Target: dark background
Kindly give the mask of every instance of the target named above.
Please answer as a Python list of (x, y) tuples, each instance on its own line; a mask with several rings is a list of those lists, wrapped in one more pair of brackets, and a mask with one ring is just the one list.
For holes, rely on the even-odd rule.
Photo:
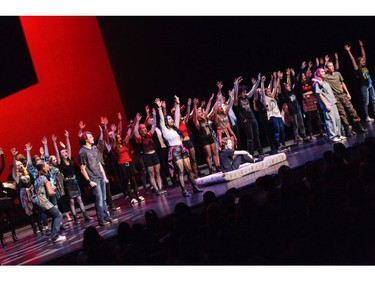
[(146, 103), (152, 105), (156, 96), (165, 99), (169, 108), (172, 106), (174, 94), (178, 95), (184, 104), (189, 96), (207, 100), (217, 90), (215, 85), (218, 80), (223, 81), (225, 93), (231, 86), (235, 77), (241, 75), (245, 78), (242, 84), (251, 85), (250, 78), (260, 72), (268, 77), (273, 71), (280, 70), (284, 72), (286, 67), (293, 67), (297, 73), (303, 60), (311, 60), (315, 63), (315, 57), (328, 54), (334, 60), (334, 52), (339, 52), (340, 69), (354, 98), (353, 103), (358, 104), (359, 89), (355, 83), (353, 67), (343, 46), (347, 44), (352, 45), (352, 52), (355, 57), (360, 55), (359, 38), (363, 41), (366, 49), (370, 73), (374, 73), (375, 56), (374, 51), (374, 35), (375, 17), (356, 16), (203, 16), (106, 16), (97, 18), (99, 23), (128, 118), (133, 118), (137, 112), (143, 114)]
[(0, 99), (8, 96), (34, 84), (38, 82), (27, 45), (26, 41), (19, 18), (20, 17), (8, 16), (2, 16), (0, 19), (0, 34), (1, 38), (0, 47)]

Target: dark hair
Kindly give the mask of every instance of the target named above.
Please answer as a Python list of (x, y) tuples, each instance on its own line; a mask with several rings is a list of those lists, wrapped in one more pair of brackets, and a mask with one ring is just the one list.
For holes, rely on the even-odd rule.
[(85, 144), (87, 137), (88, 134), (92, 134), (91, 135), (93, 134), (89, 131), (84, 131), (81, 136), (80, 139), (81, 144)]
[(240, 85), (238, 89), (239, 93), (243, 92), (241, 91), (246, 91), (247, 92), (248, 91), (248, 87), (245, 85)]
[[(182, 132), (174, 125), (172, 125), (171, 128), (172, 128), (181, 136), (182, 136)], [(168, 125), (168, 119), (167, 119), (169, 115), (168, 115), (164, 117), (164, 120), (166, 127), (170, 127)]]

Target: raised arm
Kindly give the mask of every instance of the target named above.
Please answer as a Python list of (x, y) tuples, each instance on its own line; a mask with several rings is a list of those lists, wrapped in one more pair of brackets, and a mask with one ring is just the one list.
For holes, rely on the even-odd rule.
[(258, 79), (257, 80), (248, 93), (246, 93), (246, 96), (249, 98), (251, 98), (254, 94), (260, 83), (261, 78), (261, 74), (259, 73), (258, 75)]
[(134, 128), (134, 133), (137, 140), (140, 136), (139, 131), (139, 123), (142, 117), (139, 113), (137, 113), (134, 119), (135, 120), (134, 123), (135, 123)]
[(191, 106), (191, 102), (192, 102), (191, 98), (188, 98), (186, 109), (186, 111), (184, 119), (183, 123), (184, 122), (186, 125), (190, 117)]
[(351, 46), (347, 45), (346, 46), (345, 44), (344, 49), (347, 51), (350, 58), (351, 59), (354, 70), (356, 71), (358, 70), (358, 66), (354, 57), (351, 52)]
[(1, 161), (0, 170), (0, 176), (4, 170), (5, 166), (5, 162), (3, 149), (1, 147), (0, 150), (0, 157)]
[(266, 107), (265, 100), (265, 90), (264, 83), (266, 79), (266, 78), (267, 77), (263, 76), (261, 78), (261, 85), (260, 96), (260, 100)]
[(200, 101), (196, 98), (194, 98), (193, 103), (194, 104), (193, 109), (193, 122), (196, 128), (199, 129), (199, 122), (197, 116), (197, 109), (199, 102)]
[(117, 114), (118, 119), (117, 134), (121, 136), (122, 136), (122, 116), (120, 112)]
[(108, 119), (107, 117), (103, 117), (102, 121), (103, 131), (103, 136), (104, 144), (106, 147), (108, 152), (112, 151), (111, 150), (111, 141), (109, 136), (108, 127)]
[(86, 126), (83, 121), (79, 121), (79, 125), (78, 138), (80, 138), (82, 136), (83, 132), (83, 130)]
[(17, 172), (16, 155), (18, 154), (18, 150), (17, 152), (16, 148), (12, 148), (11, 150), (12, 156), (12, 176), (13, 178), (16, 182), (17, 184), (19, 181), (19, 177)]
[(334, 53), (335, 59), (335, 68), (337, 72), (339, 69), (339, 60), (338, 53), (336, 52)]
[(167, 116), (166, 103), (165, 101), (161, 101), (161, 106), (163, 111), (163, 115), (166, 116)]
[(363, 42), (360, 40), (359, 39), (359, 43), (361, 50), (361, 54), (365, 64), (366, 66), (366, 55)]
[(213, 99), (215, 94), (213, 93), (208, 101), (208, 103), (207, 103), (205, 111), (208, 112), (210, 111), (212, 102)]
[(145, 108), (145, 113), (146, 113), (145, 117), (146, 115), (144, 123), (147, 124), (148, 124), (148, 121), (150, 117), (150, 109), (149, 105), (146, 105)]
[(180, 103), (179, 96), (178, 98), (175, 94), (174, 96), (175, 100), (175, 110), (174, 123), (177, 128), (179, 128), (180, 120)]
[(61, 160), (61, 159), (57, 144), (57, 136), (54, 134), (53, 133), (51, 138), (53, 143), (53, 146), (55, 153), (57, 161), (57, 162), (60, 166)]
[(48, 141), (46, 136), (45, 135), (42, 139), (43, 146), (44, 150), (44, 159), (48, 164), (49, 162), (49, 156)]
[(167, 132), (167, 129), (165, 123), (163, 110), (162, 105), (162, 103), (159, 98), (156, 98), (155, 100), (155, 104), (156, 104), (158, 108), (158, 112), (160, 117), (160, 126), (161, 130), (163, 133)]

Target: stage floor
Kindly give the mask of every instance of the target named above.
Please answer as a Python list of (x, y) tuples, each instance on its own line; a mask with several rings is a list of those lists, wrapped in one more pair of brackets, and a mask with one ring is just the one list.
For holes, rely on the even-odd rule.
[[(103, 227), (98, 226), (95, 214), (95, 210), (92, 203), (87, 206), (90, 215), (94, 217), (94, 221), (87, 223), (81, 217), (80, 224), (76, 225), (72, 222), (64, 224), (67, 241), (54, 244), (49, 241), (50, 236), (43, 236), (39, 233), (34, 235), (29, 225), (17, 229), (18, 242), (13, 242), (10, 232), (4, 234), (7, 245), (0, 248), (0, 265), (32, 265), (49, 263), (56, 259), (77, 251), (81, 248), (82, 244), (83, 233), (86, 227), (90, 225), (94, 225), (106, 240), (117, 235), (117, 229), (118, 223)], [(187, 198), (182, 197), (180, 188), (178, 186), (168, 189), (168, 194), (159, 196), (154, 194), (144, 195), (146, 200), (140, 204), (133, 205), (120, 194), (113, 196), (116, 205), (122, 209), (111, 213), (113, 218), (117, 218), (120, 222), (125, 221), (132, 225), (135, 223), (144, 223), (144, 215), (145, 211), (152, 209), (156, 211), (160, 218), (168, 216), (174, 212), (174, 208), (177, 203), (183, 202), (193, 208), (197, 208), (203, 204), (203, 193), (192, 194), (192, 196)], [(333, 143), (321, 139), (317, 139), (308, 143), (299, 144), (287, 143), (292, 149), (287, 154), (287, 160), (263, 170), (232, 181), (203, 187), (201, 188), (205, 191), (211, 190), (219, 197), (223, 195), (227, 190), (233, 187), (239, 189), (248, 188), (258, 177), (269, 174), (276, 174), (278, 169), (282, 165), (287, 165), (293, 168), (299, 167), (308, 161), (321, 159), (325, 151), (332, 150)], [(375, 127), (374, 123), (367, 123), (368, 132), (365, 134), (359, 134), (343, 141), (346, 147), (351, 147), (363, 143), (367, 136), (375, 136)], [(188, 191), (191, 191), (191, 186), (187, 184)]]

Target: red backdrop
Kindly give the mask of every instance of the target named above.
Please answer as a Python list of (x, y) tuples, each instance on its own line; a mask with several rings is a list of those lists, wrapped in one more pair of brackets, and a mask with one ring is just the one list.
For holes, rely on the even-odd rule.
[(31, 155), (39, 153), (42, 137), (47, 135), (50, 153), (54, 153), (51, 138), (52, 133), (57, 135), (59, 141), (65, 141), (64, 130), (69, 130), (73, 156), (77, 157), (79, 149), (77, 137), (79, 120), (84, 121), (87, 129), (97, 135), (100, 116), (107, 116), (110, 123), (117, 123), (117, 113), (121, 111), (126, 126), (126, 120), (122, 104), (111, 67), (102, 38), (96, 17), (50, 16), (29, 16), (20, 18), (37, 77), (38, 83), (26, 89), (0, 100), (0, 146), (4, 151), (7, 166), (0, 179), (4, 181), (10, 172), (11, 158), (10, 149), (15, 146), (20, 153), (24, 153), (25, 143), (30, 142), (33, 147)]

